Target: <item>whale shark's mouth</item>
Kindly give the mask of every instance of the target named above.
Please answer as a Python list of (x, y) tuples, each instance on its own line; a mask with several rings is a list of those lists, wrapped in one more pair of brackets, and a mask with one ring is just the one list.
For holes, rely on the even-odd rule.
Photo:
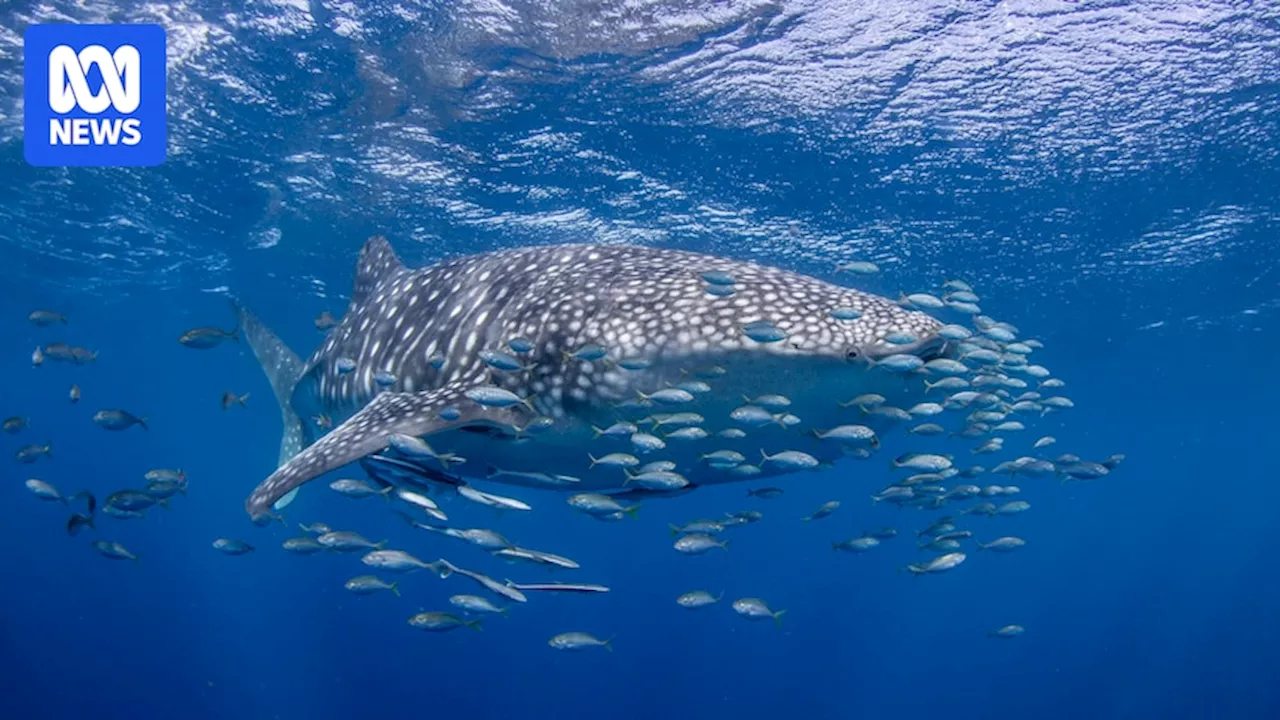
[(911, 344), (899, 345), (890, 344), (882, 341), (860, 348), (862, 357), (874, 362), (893, 355), (909, 354), (916, 355), (926, 362), (935, 359), (946, 356), (950, 346), (945, 339), (935, 334)]

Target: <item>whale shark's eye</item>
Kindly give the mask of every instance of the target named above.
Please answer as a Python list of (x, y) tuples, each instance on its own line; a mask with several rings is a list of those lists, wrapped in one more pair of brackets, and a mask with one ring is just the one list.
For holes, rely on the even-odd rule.
[(851, 348), (846, 351), (846, 360), (853, 360), (859, 358), (859, 351), (855, 348)]

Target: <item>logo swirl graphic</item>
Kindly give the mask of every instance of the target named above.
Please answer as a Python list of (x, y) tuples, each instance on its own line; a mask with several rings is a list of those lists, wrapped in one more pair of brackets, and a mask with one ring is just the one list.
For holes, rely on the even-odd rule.
[[(122, 45), (113, 54), (101, 45), (89, 45), (77, 53), (68, 45), (59, 45), (49, 52), (48, 58), (49, 106), (55, 112), (61, 114), (70, 113), (78, 107), (81, 111), (92, 114), (102, 113), (110, 107), (121, 113), (133, 113), (141, 102), (140, 57), (138, 50), (131, 45)], [(97, 65), (103, 81), (97, 93), (91, 92), (87, 77), (91, 68)]]

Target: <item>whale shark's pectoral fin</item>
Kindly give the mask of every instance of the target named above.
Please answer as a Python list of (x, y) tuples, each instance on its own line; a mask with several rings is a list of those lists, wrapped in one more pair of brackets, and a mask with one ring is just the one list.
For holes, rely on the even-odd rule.
[[(519, 421), (516, 411), (482, 406), (464, 397), (465, 385), (454, 384), (435, 390), (417, 393), (382, 393), (356, 414), (284, 464), (258, 486), (246, 501), (245, 508), (255, 523), (267, 520), (272, 503), (303, 484), (328, 472), (387, 448), (389, 435), (398, 433), (423, 436), (469, 426), (508, 427), (513, 432)], [(440, 413), (450, 408), (445, 419)]]

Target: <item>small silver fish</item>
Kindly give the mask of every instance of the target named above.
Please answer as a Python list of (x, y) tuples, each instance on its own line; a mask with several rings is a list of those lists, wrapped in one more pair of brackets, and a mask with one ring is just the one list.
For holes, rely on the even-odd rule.
[(400, 596), (397, 582), (388, 583), (373, 575), (365, 575), (352, 578), (344, 583), (344, 588), (349, 591), (359, 595), (366, 595), (385, 590), (390, 590), (396, 597)]
[(819, 461), (813, 456), (801, 451), (787, 450), (771, 455), (761, 449), (762, 464), (769, 463), (788, 471), (807, 470), (819, 467)]
[(906, 569), (913, 574), (921, 574), (938, 573), (953, 569), (965, 561), (966, 555), (960, 552), (951, 552), (938, 557), (926, 563), (908, 565)]
[(607, 467), (626, 468), (634, 467), (639, 465), (639, 459), (632, 455), (625, 453), (611, 453), (599, 458), (589, 453), (588, 456), (590, 463), (589, 467), (593, 468), (597, 465), (602, 465)]
[(813, 430), (813, 434), (820, 440), (831, 440), (853, 444), (865, 444), (875, 448), (879, 448), (879, 440), (873, 429), (863, 425), (841, 425), (826, 431)]
[(427, 563), (404, 551), (398, 550), (374, 550), (362, 556), (362, 562), (368, 566), (390, 572), (409, 572), (424, 569), (429, 569), (438, 574), (440, 567), (439, 563)]
[(483, 350), (478, 354), (481, 360), (489, 367), (493, 369), (505, 372), (521, 372), (530, 370), (533, 366), (523, 364), (519, 359), (507, 353), (495, 350)]
[(911, 354), (894, 354), (881, 359), (877, 361), (871, 361), (875, 367), (882, 368), (895, 373), (908, 373), (923, 367), (924, 362), (919, 356)]
[(282, 548), (287, 551), (297, 554), (306, 555), (312, 554), (324, 550), (324, 546), (320, 545), (313, 537), (307, 536), (303, 536), (286, 539), (282, 544)]
[(749, 597), (735, 600), (732, 605), (733, 610), (738, 614), (746, 619), (756, 621), (766, 619), (773, 619), (776, 624), (781, 625), (781, 618), (787, 610), (772, 611), (762, 599)]
[(530, 403), (530, 398), (522, 398), (508, 390), (494, 386), (478, 386), (469, 389), (464, 393), (467, 397), (478, 404), (488, 407), (504, 408), (516, 405), (523, 405), (534, 413), (534, 409)]
[(357, 479), (338, 479), (329, 484), (330, 489), (345, 496), (358, 499), (377, 495), (386, 496), (394, 489), (393, 485), (382, 488), (375, 487), (366, 481)]
[(581, 493), (570, 496), (567, 501), (570, 506), (591, 515), (609, 515), (615, 513), (621, 513), (635, 517), (640, 506), (624, 507), (614, 499), (606, 495), (595, 493)]
[(923, 309), (940, 309), (945, 306), (942, 300), (932, 295), (925, 293), (915, 293), (908, 295), (901, 292), (899, 300), (899, 304), (907, 307), (913, 307)]
[(254, 547), (248, 543), (241, 540), (228, 538), (218, 538), (212, 543), (212, 547), (225, 554), (234, 556), (243, 555), (253, 551)]
[(453, 630), (465, 626), (477, 631), (481, 629), (479, 619), (465, 620), (447, 612), (423, 612), (412, 616), (408, 621), (410, 626), (420, 630), (438, 632)]
[(43, 500), (60, 502), (66, 504), (67, 500), (50, 484), (42, 480), (32, 478), (25, 481), (25, 487), (37, 497)]
[(330, 531), (317, 536), (317, 541), (328, 550), (342, 552), (352, 552), (362, 550), (375, 550), (380, 549), (385, 545), (385, 541), (373, 543), (357, 533), (349, 531)]
[(696, 609), (706, 607), (717, 603), (723, 598), (723, 592), (715, 596), (704, 590), (697, 590), (681, 594), (675, 601), (681, 607), (689, 609)]
[(1025, 632), (1025, 627), (1018, 625), (1007, 625), (987, 633), (989, 637), (1008, 638), (1012, 638), (1021, 635)]
[(768, 321), (757, 321), (743, 326), (742, 333), (752, 340), (759, 343), (766, 344), (779, 342), (787, 338), (787, 334), (772, 323)]
[(449, 599), (449, 603), (469, 613), (481, 614), (479, 613), (507, 615), (507, 609), (494, 605), (492, 601), (479, 596), (466, 594), (452, 595)]
[(714, 548), (727, 549), (727, 540), (721, 541), (711, 535), (699, 533), (692, 533), (678, 538), (673, 545), (674, 549), (682, 553), (691, 555), (703, 554)]
[(864, 536), (840, 542), (832, 542), (832, 549), (856, 553), (861, 553), (866, 552), (880, 545), (880, 541), (877, 537), (869, 536)]
[(581, 346), (573, 352), (564, 352), (565, 359), (575, 359), (588, 362), (592, 362), (604, 358), (607, 354), (607, 350), (603, 347), (594, 343), (589, 343)]
[(138, 562), (138, 557), (131, 553), (120, 543), (110, 541), (100, 540), (92, 543), (99, 553), (108, 558), (113, 559), (126, 559)]
[(803, 518), (804, 522), (809, 522), (813, 520), (822, 519), (827, 517), (834, 513), (840, 506), (840, 501), (833, 500), (823, 503), (819, 508), (809, 515)]
[(107, 430), (119, 431), (127, 429), (135, 425), (140, 426), (143, 430), (147, 430), (146, 417), (137, 417), (124, 410), (110, 409), (98, 411), (93, 417), (93, 422)]
[(517, 499), (484, 492), (475, 489), (465, 485), (459, 485), (454, 489), (459, 496), (476, 503), (500, 510), (530, 511), (533, 507)]
[(1026, 545), (1026, 542), (1020, 538), (1012, 536), (1005, 536), (992, 541), (988, 543), (978, 543), (979, 550), (991, 550), (999, 552), (1011, 552)]
[(569, 632), (554, 636), (548, 641), (548, 645), (555, 649), (563, 651), (579, 651), (596, 647), (602, 647), (606, 650), (612, 652), (611, 643), (613, 639), (600, 640), (591, 635), (581, 632)]
[(836, 272), (849, 272), (861, 275), (870, 275), (880, 272), (879, 266), (872, 262), (868, 261), (848, 261), (850, 262), (837, 263)]

